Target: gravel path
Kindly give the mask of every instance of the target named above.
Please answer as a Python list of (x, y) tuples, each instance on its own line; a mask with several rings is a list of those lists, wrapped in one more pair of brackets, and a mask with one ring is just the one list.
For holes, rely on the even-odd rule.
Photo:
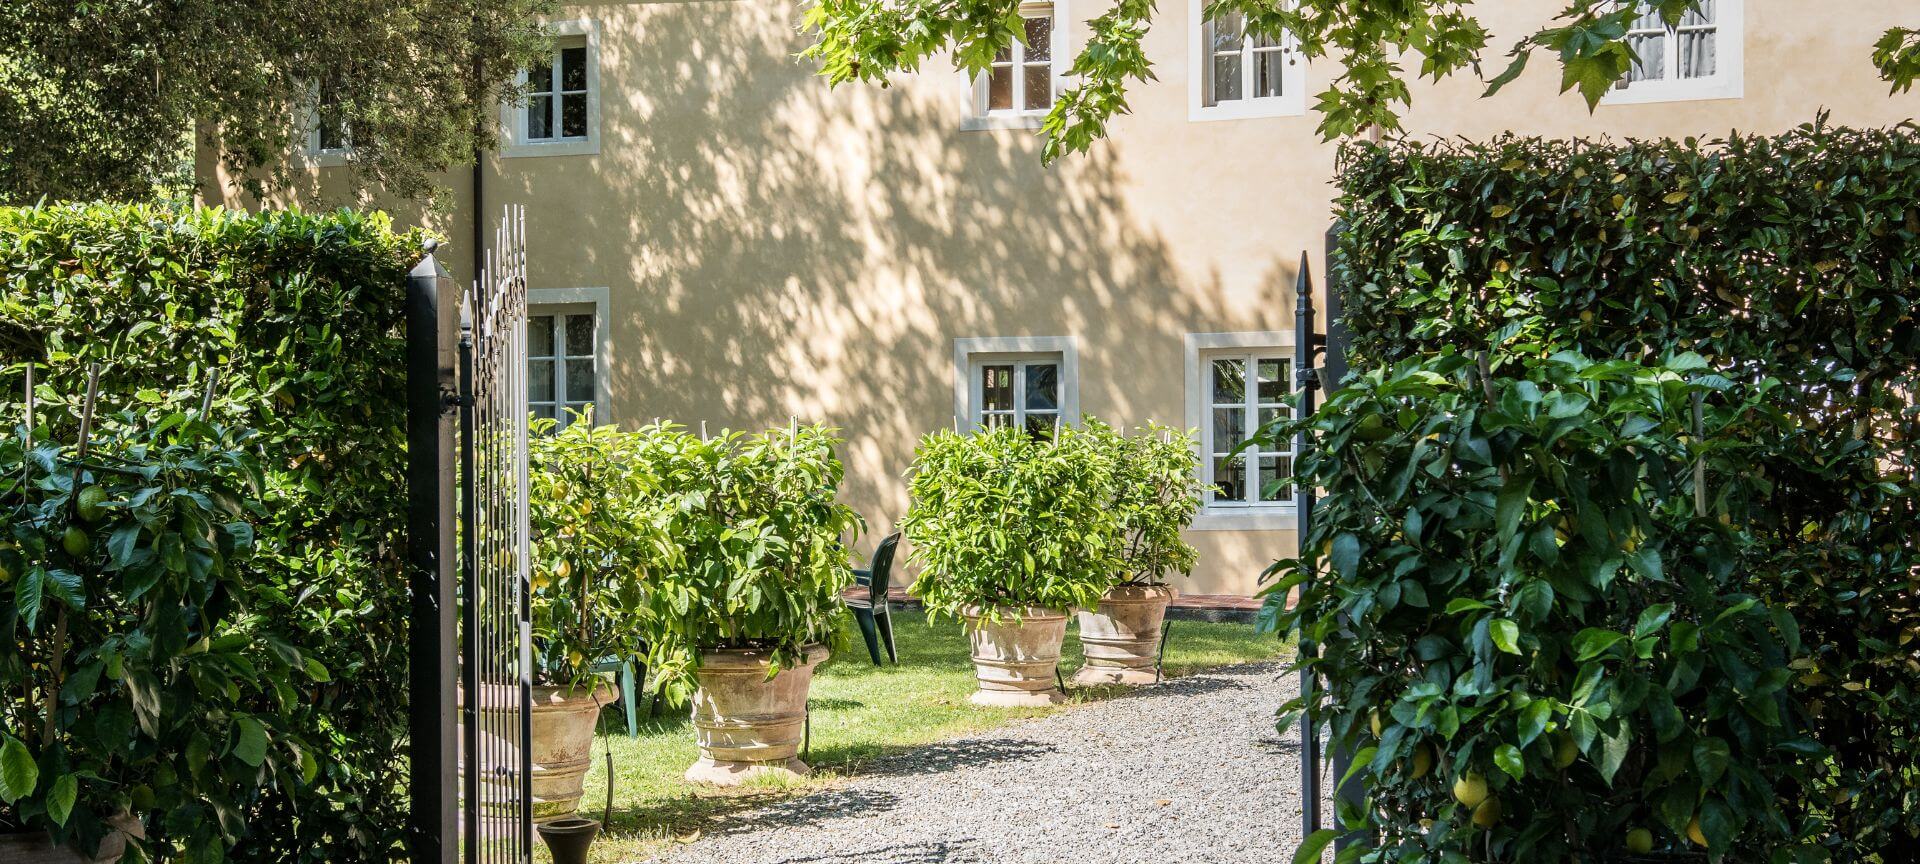
[(1300, 835), (1298, 735), (1280, 741), (1274, 733), (1273, 713), (1297, 685), (1275, 662), (1212, 669), (1114, 699), (871, 762), (848, 785), (731, 817), (701, 840), (665, 854), (662, 864), (761, 864), (994, 862), (998, 864), (1117, 864), (1197, 862), (1228, 864), (1289, 860)]

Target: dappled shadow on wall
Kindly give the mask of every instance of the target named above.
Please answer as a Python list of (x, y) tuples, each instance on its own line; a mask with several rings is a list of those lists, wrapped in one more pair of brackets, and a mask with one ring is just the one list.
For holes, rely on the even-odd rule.
[(1204, 285), (1180, 290), (1182, 277), (1163, 237), (1127, 207), (1126, 182), (1109, 147), (1044, 168), (1030, 132), (960, 133), (962, 98), (938, 91), (936, 65), (920, 81), (886, 90), (863, 84), (832, 89), (795, 55), (805, 44), (788, 4), (669, 3), (595, 6), (602, 28), (602, 143), (597, 159), (501, 159), (490, 182), (490, 202), (525, 202), (536, 254), (573, 259), (540, 261), (540, 288), (614, 280), (614, 386), (624, 423), (660, 418), (741, 428), (783, 425), (791, 414), (845, 428), (850, 501), (904, 502), (899, 476), (918, 436), (952, 422), (952, 342), (954, 335), (1076, 335), (1114, 358), (1104, 366), (1083, 361), (1080, 380), (1103, 391), (1102, 410), (1124, 419), (1182, 422), (1163, 405), (1144, 405), (1124, 382), (1144, 374), (1178, 376), (1181, 340), (1194, 323), (1230, 319)]

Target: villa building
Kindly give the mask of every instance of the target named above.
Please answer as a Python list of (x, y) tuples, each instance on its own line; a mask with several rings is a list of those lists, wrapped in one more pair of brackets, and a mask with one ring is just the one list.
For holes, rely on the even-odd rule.
[[(460, 279), (471, 276), (475, 192), (490, 219), (506, 204), (525, 205), (531, 258), (533, 410), (547, 415), (592, 404), (596, 421), (633, 425), (660, 418), (717, 431), (822, 421), (845, 431), (846, 499), (869, 520), (863, 551), (889, 532), (907, 505), (903, 476), (920, 435), (937, 428), (1070, 422), (1084, 413), (1129, 426), (1151, 420), (1201, 430), (1200, 464), (1210, 490), (1189, 538), (1202, 552), (1197, 572), (1176, 586), (1186, 593), (1251, 595), (1263, 568), (1294, 547), (1292, 496), (1262, 491), (1290, 465), (1286, 448), (1226, 456), (1249, 426), (1288, 409), (1295, 271), (1303, 249), (1320, 279), (1338, 143), (1321, 140), (1311, 106), (1333, 71), (1301, 62), (1288, 44), (1242, 38), (1235, 21), (1202, 21), (1203, 0), (1163, 2), (1147, 47), (1159, 80), (1131, 89), (1131, 110), (1092, 151), (1043, 167), (1036, 131), (1103, 1), (1069, 0), (1024, 5), (1027, 38), (975, 81), (938, 64), (879, 86), (829, 87), (797, 53), (806, 46), (793, 0), (682, 0), (567, 5), (551, 24), (557, 38), (550, 63), (528, 71), (528, 102), (501, 107), (505, 143), (473, 172), (450, 173), (451, 207), (428, 222), (451, 239), (444, 258)], [(1407, 136), (1671, 137), (1780, 132), (1830, 109), (1834, 123), (1877, 127), (1920, 114), (1920, 94), (1890, 95), (1869, 62), (1874, 40), (1889, 26), (1918, 24), (1912, 0), (1712, 0), (1673, 29), (1652, 17), (1631, 35), (1644, 63), (1593, 111), (1568, 92), (1549, 56), (1492, 99), (1472, 76), (1415, 86)], [(292, 194), (308, 207), (341, 200), (351, 166), (344, 139), (315, 130), (304, 152), (306, 187)], [(1561, 12), (1564, 0), (1491, 0), (1472, 9), (1494, 32), (1492, 59)], [(201, 190), (209, 203), (249, 204), (224, 180)]]

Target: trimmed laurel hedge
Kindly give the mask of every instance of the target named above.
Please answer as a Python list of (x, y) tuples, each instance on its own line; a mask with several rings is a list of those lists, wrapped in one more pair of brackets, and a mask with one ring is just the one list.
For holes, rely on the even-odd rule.
[[(1302, 460), (1301, 478), (1330, 490), (1301, 558), (1275, 566), (1286, 586), (1315, 571), (1298, 610), (1269, 613), (1323, 642), (1318, 667), (1331, 684), (1313, 708), (1355, 752), (1377, 806), (1345, 815), (1389, 848), (1380, 861), (1613, 860), (1644, 851), (1742, 861), (1909, 861), (1920, 831), (1920, 415), (1920, 326), (1920, 129), (1846, 130), (1815, 123), (1776, 137), (1601, 143), (1530, 139), (1351, 146), (1343, 153), (1336, 274), (1353, 340), (1352, 377), (1321, 414), (1266, 434), (1308, 429), (1329, 452)], [(1681, 383), (1608, 391), (1587, 365)], [(1476, 826), (1472, 774), (1499, 800)], [(1698, 392), (1704, 419), (1696, 433), (1683, 403)], [(1708, 461), (1701, 499), (1684, 464)]]
[(332, 679), (287, 701), (255, 705), (316, 746), (314, 781), (268, 788), (239, 813), (221, 808), (219, 826), (237, 839), (227, 857), (241, 861), (384, 861), (404, 857), (406, 699), (404, 525), (403, 297), (406, 271), (420, 257), (421, 236), (395, 233), (382, 215), (281, 212), (250, 215), (220, 210), (94, 205), (0, 209), (0, 416), (8, 426), (20, 422), (23, 362), (39, 363), (41, 412), (70, 441), (88, 363), (100, 363), (103, 410), (131, 409), (148, 420), (197, 408), (210, 371), (222, 373), (211, 418), (258, 431), (253, 446), (266, 475), (254, 568), (266, 578), (229, 606), (273, 618), (294, 635), (294, 647), (324, 664)]

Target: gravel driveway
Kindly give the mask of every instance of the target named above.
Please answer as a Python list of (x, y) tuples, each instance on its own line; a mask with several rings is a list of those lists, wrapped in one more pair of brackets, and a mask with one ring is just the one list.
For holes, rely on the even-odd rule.
[(1298, 733), (1276, 739), (1272, 713), (1297, 687), (1276, 662), (1217, 668), (1113, 699), (869, 763), (848, 785), (731, 817), (705, 837), (656, 859), (664, 864), (798, 864), (802, 862), (860, 862), (864, 864), (935, 864), (939, 862), (1118, 864), (1197, 862), (1232, 864), (1289, 860), (1300, 835)]

